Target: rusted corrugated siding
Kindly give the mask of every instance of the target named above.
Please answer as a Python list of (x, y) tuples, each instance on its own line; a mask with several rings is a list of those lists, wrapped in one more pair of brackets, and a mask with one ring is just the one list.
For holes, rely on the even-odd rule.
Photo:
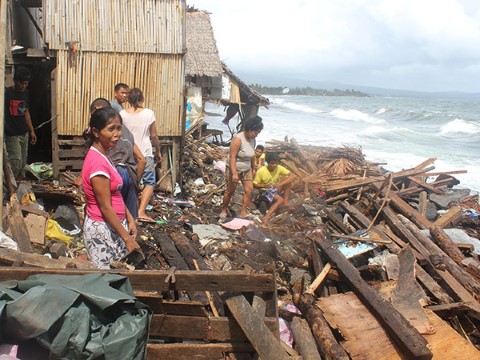
[(114, 85), (119, 82), (127, 83), (131, 87), (139, 87), (145, 94), (145, 106), (152, 109), (155, 113), (157, 119), (156, 123), (159, 136), (182, 136), (182, 123), (181, 119), (183, 103), (183, 96), (184, 72), (182, 59), (184, 55), (152, 54), (110, 53), (78, 52), (75, 67), (69, 59), (69, 51), (57, 51), (56, 91), (57, 105), (57, 126), (59, 135), (80, 135), (87, 126), (89, 115), (88, 108), (91, 101), (98, 97), (112, 98)]
[(185, 0), (58, 0), (46, 0), (44, 4), (45, 22), (45, 41), (49, 44), (49, 48), (56, 50), (66, 49), (66, 42), (79, 41), (78, 47), (83, 51), (110, 52), (125, 52), (177, 54), (183, 53), (185, 47), (184, 22)]

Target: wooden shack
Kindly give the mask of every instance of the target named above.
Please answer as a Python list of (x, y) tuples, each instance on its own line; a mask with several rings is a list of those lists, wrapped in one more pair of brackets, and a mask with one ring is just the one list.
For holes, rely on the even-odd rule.
[[(131, 0), (127, 2), (110, 0), (75, 1), (63, 0), (9, 2), (9, 8), (16, 11), (8, 19), (12, 32), (7, 32), (7, 38), (12, 42), (28, 35), (25, 48), (36, 50), (36, 60), (28, 55), (9, 55), (11, 47), (7, 45), (7, 65), (24, 64), (35, 72), (35, 64), (41, 62), (50, 64), (50, 68), (44, 68), (49, 81), (30, 85), (30, 92), (40, 89), (44, 95), (45, 103), (50, 104), (50, 113), (33, 120), (35, 126), (51, 118), (51, 156), (56, 177), (64, 170), (80, 171), (83, 163), (83, 140), (80, 136), (88, 124), (90, 102), (97, 97), (113, 98), (114, 85), (120, 82), (142, 89), (145, 95), (145, 106), (152, 109), (156, 116), (157, 132), (160, 138), (165, 159), (161, 170), (177, 167), (184, 127), (184, 96), (185, 16), (186, 0)], [(28, 20), (33, 31), (23, 28), (17, 25)]]
[(187, 98), (191, 108), (187, 112), (187, 131), (193, 131), (201, 125), (203, 119), (205, 102), (209, 101), (223, 105), (231, 110), (227, 112), (227, 116), (239, 114), (241, 120), (258, 114), (260, 106), (268, 108), (269, 100), (258, 93), (246, 84), (228, 68), (226, 64), (221, 62), (214, 35), (214, 30), (211, 24), (210, 14), (206, 11), (189, 8), (186, 15), (187, 38), (186, 36), (187, 51), (185, 63)]

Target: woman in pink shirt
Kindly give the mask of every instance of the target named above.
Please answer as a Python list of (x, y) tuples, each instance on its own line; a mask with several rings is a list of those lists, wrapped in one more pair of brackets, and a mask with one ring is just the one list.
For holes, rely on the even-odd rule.
[(111, 261), (118, 261), (130, 251), (140, 248), (135, 240), (137, 232), (134, 219), (125, 206), (121, 195), (122, 179), (107, 155), (109, 149), (115, 146), (121, 135), (122, 120), (118, 113), (111, 108), (103, 108), (96, 111), (91, 115), (89, 127), (85, 133), (87, 143), (90, 147), (85, 159), (82, 171), (82, 183), (86, 200), (86, 214), (84, 224), (84, 243), (91, 261), (100, 268), (109, 269)]

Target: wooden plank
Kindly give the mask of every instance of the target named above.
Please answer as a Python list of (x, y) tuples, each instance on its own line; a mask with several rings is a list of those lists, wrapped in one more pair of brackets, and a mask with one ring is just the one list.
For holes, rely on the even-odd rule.
[[(96, 269), (96, 266), (86, 261), (83, 261), (62, 257), (58, 259), (51, 259), (45, 256), (33, 253), (25, 253), (5, 248), (0, 248), (0, 262), (9, 265), (13, 265), (19, 263), (28, 267), (23, 268), (7, 267), (2, 267), (0, 274), (1, 281), (12, 280), (25, 280), (25, 278), (35, 273), (48, 273), (57, 271), (60, 269), (72, 268), (76, 267), (78, 269)], [(22, 269), (18, 272), (11, 269)], [(25, 272), (24, 269), (30, 269), (30, 271)], [(27, 272), (28, 276), (22, 276)], [(19, 273), (19, 277), (15, 276)], [(33, 266), (36, 268), (31, 268)]]
[(74, 170), (80, 170), (82, 169), (84, 160), (83, 159), (81, 160), (69, 160), (65, 161), (63, 160), (59, 160), (59, 170), (65, 170), (69, 169)]
[(425, 248), (424, 244), (417, 239), (417, 237), (408, 230), (402, 221), (400, 221), (399, 217), (392, 209), (388, 207), (384, 207), (382, 210), (383, 215), (387, 223), (396, 235), (405, 241), (409, 244), (416, 250), (426, 259), (428, 259), (430, 255), (429, 251)]
[(10, 201), (6, 207), (6, 213), (10, 230), (12, 234), (12, 237), (17, 243), (21, 252), (26, 253), (33, 253), (33, 249), (30, 242), (30, 237), (20, 208), (20, 204), (18, 200), (17, 196), (14, 192), (10, 197)]
[[(202, 291), (206, 290), (215, 291), (250, 292), (274, 292), (275, 284), (271, 274), (258, 274), (247, 271), (234, 270), (228, 271), (189, 271), (180, 270), (175, 272), (176, 278), (174, 289), (179, 290), (195, 290)], [(0, 272), (0, 281), (11, 280), (24, 280), (29, 276), (35, 274), (52, 274), (79, 275), (93, 272), (122, 274), (129, 277), (133, 288), (136, 290), (157, 291), (167, 291), (171, 289), (169, 284), (164, 281), (170, 272), (163, 270), (146, 270), (124, 271), (111, 270), (107, 271), (98, 269), (89, 271), (88, 270), (68, 269), (43, 269), (31, 267), (9, 267), (3, 268)]]
[(428, 195), (426, 191), (421, 191), (419, 195), (419, 212), (424, 216), (426, 216), (427, 210), (428, 199)]
[[(184, 316), (165, 314), (154, 314), (150, 327), (149, 336), (154, 337), (168, 337), (182, 339), (190, 339), (210, 341), (247, 341), (245, 334), (234, 319), (230, 317), (202, 317)], [(276, 319), (272, 318), (264, 318), (264, 324), (269, 333), (276, 328)]]
[[(433, 224), (423, 216), (420, 212), (413, 208), (399, 196), (394, 192), (390, 191), (388, 195), (390, 202), (390, 206), (394, 207), (402, 214), (413, 221), (416, 224), (423, 229), (427, 229)], [(380, 187), (380, 184), (371, 184), (377, 191)], [(381, 193), (385, 196), (387, 190), (383, 189)]]
[(392, 302), (394, 306), (417, 330), (421, 334), (430, 334), (435, 332), (435, 330), (429, 322), (421, 303), (426, 303), (427, 297), (420, 285), (416, 282), (415, 275), (415, 266), (416, 262), (412, 249), (408, 247), (402, 250), (398, 255), (400, 266), (399, 276), (396, 287), (392, 290)]
[[(317, 306), (322, 309), (328, 322), (342, 334), (346, 340), (343, 345), (353, 360), (398, 360), (408, 358), (390, 339), (376, 319), (353, 293), (345, 293), (318, 300)], [(477, 359), (479, 355), (478, 350), (459, 334), (447, 323), (427, 308), (426, 313), (436, 332), (432, 334), (423, 336), (428, 343), (433, 355), (434, 360), (454, 359), (469, 360)]]
[(436, 194), (443, 195), (444, 193), (443, 191), (439, 190), (432, 186), (415, 178), (416, 177), (409, 176), (408, 179), (413, 182), (417, 184), (419, 186)]
[(135, 291), (135, 295), (139, 301), (149, 306), (155, 314), (162, 314), (179, 315), (188, 316), (207, 317), (208, 313), (201, 302), (197, 301), (186, 301), (188, 300), (176, 301), (164, 300), (161, 294), (151, 292)]
[(79, 158), (84, 159), (86, 155), (86, 153), (85, 149), (60, 149), (59, 152), (59, 156), (60, 160), (67, 158)]
[(260, 316), (253, 309), (244, 296), (234, 296), (225, 301), (233, 316), (242, 329), (256, 351), (263, 360), (276, 360), (289, 359), (289, 356), (281, 346), (279, 340), (270, 332)]
[(453, 242), (443, 229), (437, 226), (433, 225), (429, 230), (432, 238), (435, 243), (454, 261), (460, 266), (463, 266), (462, 261), (466, 258), (461, 251)]
[(191, 360), (196, 358), (199, 359), (225, 359), (225, 353), (233, 352), (236, 353), (244, 353), (255, 352), (250, 343), (235, 343), (201, 344), (190, 344), (186, 343), (170, 344), (155, 344), (149, 343), (147, 346), (147, 354), (146, 358), (149, 360), (156, 360), (160, 359), (165, 360)]
[(312, 240), (316, 241), (319, 246), (329, 259), (333, 262), (357, 295), (370, 309), (375, 316), (387, 330), (396, 343), (413, 359), (431, 359), (432, 355), (431, 351), (427, 348), (425, 340), (421, 336), (409, 322), (395, 309), (391, 303), (387, 302), (373, 289), (362, 279), (358, 271), (339, 250), (335, 248), (332, 242), (323, 233), (323, 236), (317, 233), (309, 236)]

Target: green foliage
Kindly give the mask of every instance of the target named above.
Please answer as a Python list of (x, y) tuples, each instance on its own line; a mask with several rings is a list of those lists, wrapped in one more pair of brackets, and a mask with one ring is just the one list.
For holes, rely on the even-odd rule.
[[(251, 84), (250, 87), (258, 92), (263, 95), (298, 95), (321, 96), (346, 96), (365, 97), (369, 96), (367, 94), (353, 89), (340, 90), (340, 89), (327, 90), (325, 89), (316, 89), (309, 87), (297, 88), (277, 87), (273, 87), (263, 86), (259, 84)], [(285, 89), (290, 89), (286, 94)]]

